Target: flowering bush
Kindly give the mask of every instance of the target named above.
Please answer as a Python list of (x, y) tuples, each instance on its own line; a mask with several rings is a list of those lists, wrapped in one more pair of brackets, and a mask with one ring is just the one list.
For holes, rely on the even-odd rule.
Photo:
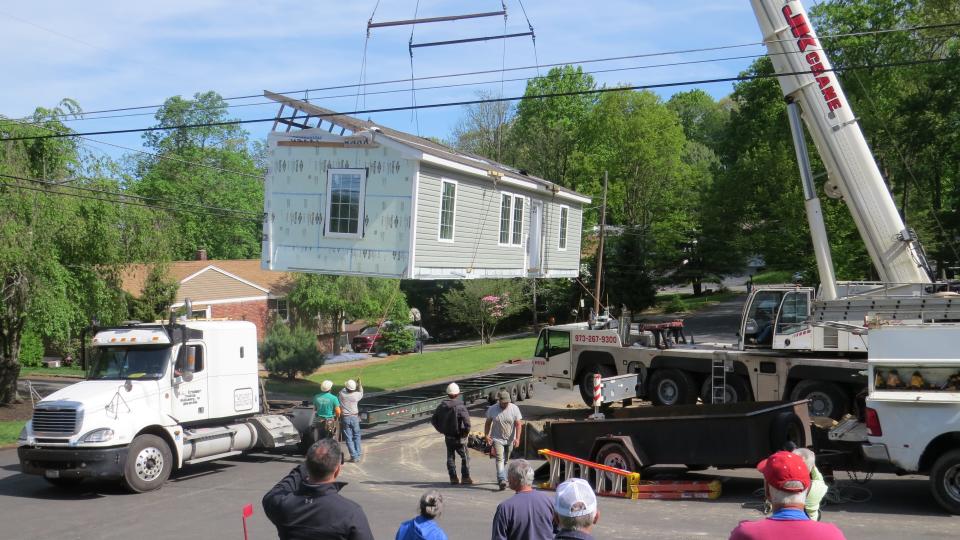
[(522, 282), (510, 280), (471, 280), (464, 282), (462, 289), (451, 290), (444, 297), (448, 312), (454, 321), (471, 325), (478, 333), (484, 343), (489, 343), (499, 322), (505, 318), (523, 309), (522, 301), (523, 293)]

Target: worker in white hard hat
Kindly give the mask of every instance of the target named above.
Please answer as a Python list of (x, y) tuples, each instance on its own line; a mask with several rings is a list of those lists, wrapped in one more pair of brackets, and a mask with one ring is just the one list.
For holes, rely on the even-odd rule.
[[(469, 463), (469, 455), (467, 449), (467, 439), (471, 426), (470, 417), (464, 402), (460, 396), (461, 392), (458, 383), (452, 382), (446, 388), (447, 399), (440, 403), (434, 413), (431, 420), (432, 424), (437, 431), (444, 435), (446, 447), (447, 458), (446, 462), (451, 484), (455, 485), (460, 484), (469, 485), (474, 483), (470, 476)], [(461, 457), (461, 477), (457, 477), (456, 460), (456, 454)]]
[(313, 400), (316, 411), (313, 433), (314, 440), (318, 440), (322, 438), (335, 438), (338, 421), (341, 413), (340, 402), (337, 397), (330, 392), (333, 386), (332, 381), (326, 380), (321, 383), (321, 393), (315, 395)]
[(352, 379), (346, 381), (344, 387), (339, 394), (339, 401), (342, 412), (341, 417), (341, 423), (345, 440), (351, 457), (350, 462), (359, 463), (362, 459), (360, 426), (359, 419), (359, 402), (363, 397), (363, 388), (359, 376), (356, 381)]

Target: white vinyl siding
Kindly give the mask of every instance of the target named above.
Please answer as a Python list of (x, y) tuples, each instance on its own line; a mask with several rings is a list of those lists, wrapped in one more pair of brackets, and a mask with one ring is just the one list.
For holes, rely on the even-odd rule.
[(366, 173), (366, 169), (329, 169), (328, 178), (329, 183), (326, 228), (326, 234), (335, 237), (362, 237), (362, 222), (364, 214), (364, 188)]
[(443, 241), (453, 242), (454, 238), (454, 232), (457, 186), (456, 182), (444, 179), (441, 183), (441, 203), (438, 240)]
[(567, 237), (569, 214), (569, 207), (565, 206), (560, 206), (559, 235), (558, 249), (562, 251), (566, 250), (567, 246)]

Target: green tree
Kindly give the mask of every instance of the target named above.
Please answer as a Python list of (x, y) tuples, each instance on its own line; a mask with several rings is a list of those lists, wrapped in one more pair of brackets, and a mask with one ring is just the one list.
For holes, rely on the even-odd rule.
[(156, 264), (151, 267), (144, 284), (143, 290), (139, 297), (130, 299), (131, 310), (130, 315), (134, 320), (149, 321), (163, 319), (175, 299), (179, 284), (174, 280), (167, 277), (167, 266), (163, 264)]
[(299, 315), (312, 320), (319, 319), (330, 322), (334, 335), (334, 353), (338, 354), (340, 350), (339, 340), (343, 323), (347, 320), (356, 318), (365, 319), (388, 319), (398, 322), (408, 322), (409, 312), (405, 295), (399, 288), (399, 280), (353, 276), (310, 274), (300, 274), (287, 297)]
[[(162, 199), (180, 208), (172, 235), (176, 257), (182, 259), (190, 258), (196, 249), (204, 248), (213, 259), (258, 258), (261, 248), (259, 215), (263, 212), (263, 169), (259, 167), (265, 162), (263, 147), (250, 143), (247, 132), (237, 125), (219, 125), (185, 128), (172, 128), (178, 126), (230, 122), (226, 102), (215, 92), (197, 93), (191, 101), (177, 96), (169, 98), (156, 113), (157, 127), (171, 128), (145, 132), (143, 136), (144, 142), (156, 155), (142, 157), (136, 161), (130, 183), (132, 191), (140, 195)], [(238, 212), (221, 212), (206, 210), (199, 207), (209, 207), (230, 209)]]
[[(458, 122), (453, 131), (453, 140), (451, 145), (458, 150), (475, 154), (503, 162), (505, 155), (509, 156), (506, 160), (511, 160), (515, 158), (509, 146), (505, 145), (504, 141), (508, 136), (513, 110), (511, 104), (505, 100), (500, 102), (481, 103), (464, 107), (464, 115)], [(477, 99), (487, 99), (501, 97), (490, 92), (482, 91), (477, 93)]]
[(490, 343), (498, 324), (504, 319), (526, 308), (524, 283), (520, 280), (508, 280), (481, 279), (462, 281), (462, 288), (449, 290), (444, 296), (447, 312), (452, 321), (470, 326), (479, 334), (482, 343)]
[(299, 373), (309, 374), (322, 366), (324, 359), (317, 349), (316, 337), (311, 330), (298, 326), (291, 326), (281, 321), (276, 321), (271, 326), (263, 342), (260, 346), (260, 355), (267, 370), (272, 374), (281, 375), (291, 380), (295, 379)]

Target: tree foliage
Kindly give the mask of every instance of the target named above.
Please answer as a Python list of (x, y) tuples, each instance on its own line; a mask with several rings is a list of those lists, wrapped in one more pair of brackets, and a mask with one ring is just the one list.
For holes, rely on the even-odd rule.
[(322, 366), (324, 359), (317, 349), (316, 337), (312, 331), (306, 328), (298, 326), (291, 326), (281, 321), (276, 321), (271, 326), (260, 347), (260, 356), (267, 370), (272, 374), (281, 375), (288, 379), (292, 380), (296, 378), (298, 374), (309, 374)]
[(525, 292), (524, 283), (520, 280), (505, 280), (480, 279), (462, 281), (462, 288), (449, 290), (444, 296), (447, 312), (452, 321), (470, 326), (480, 336), (482, 343), (490, 343), (499, 323), (511, 315), (525, 309)]

